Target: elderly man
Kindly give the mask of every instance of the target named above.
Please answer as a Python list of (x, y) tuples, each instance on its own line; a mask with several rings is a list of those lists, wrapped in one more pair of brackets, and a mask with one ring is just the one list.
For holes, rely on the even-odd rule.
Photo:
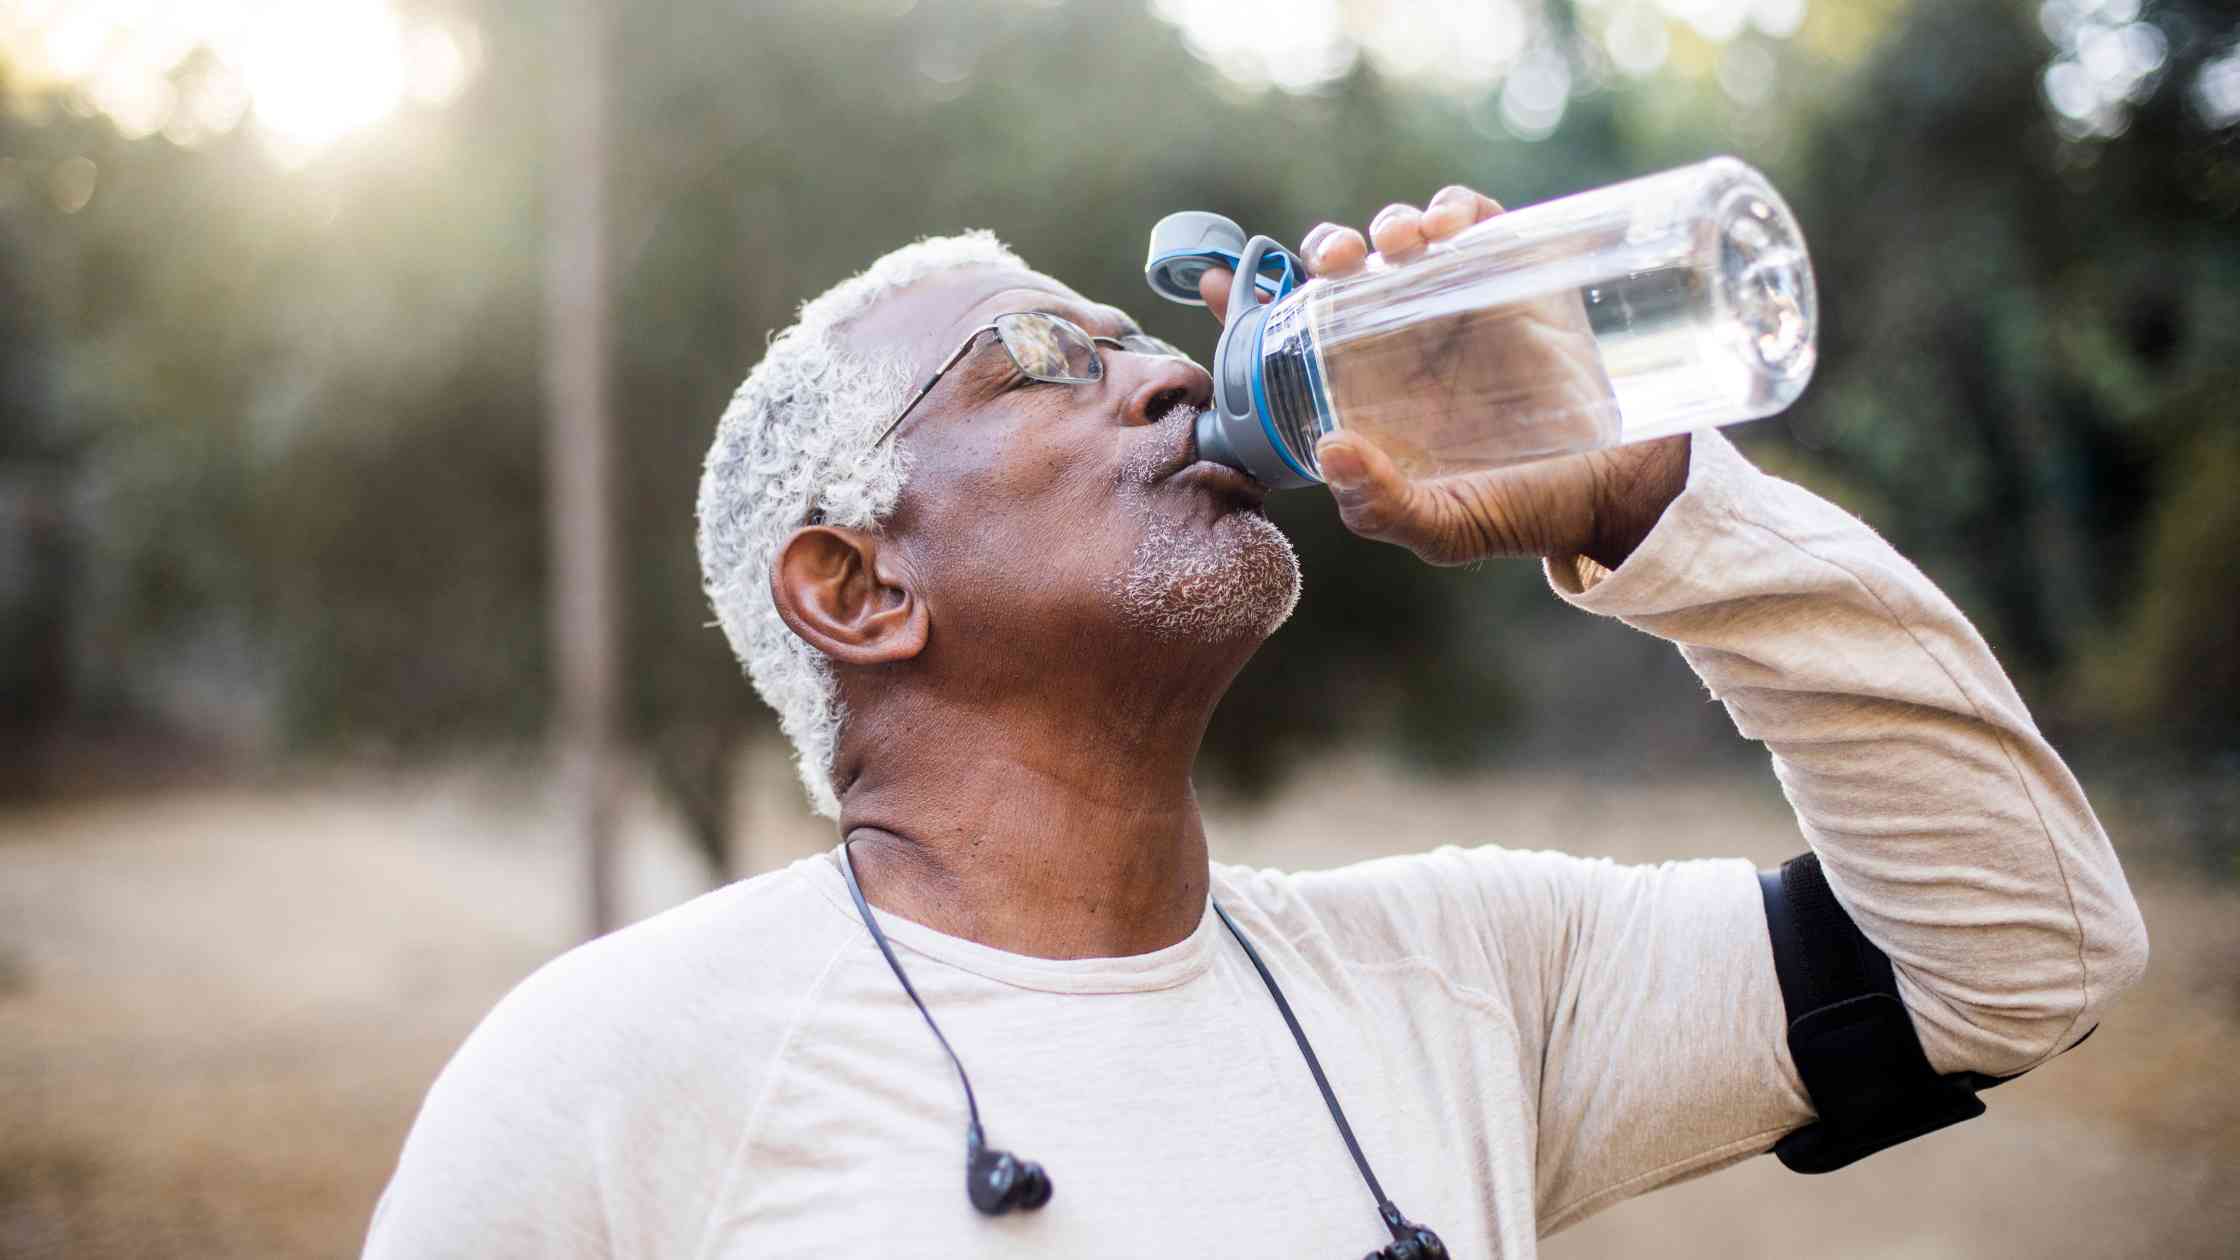
[[(842, 844), (573, 951), (528, 979), (475, 1031), (433, 1088), (373, 1223), (369, 1256), (1045, 1256), (1437, 1254), (1420, 1222), (1455, 1256), (1530, 1257), (1539, 1238), (1629, 1196), (1758, 1154), (1816, 1118), (1815, 1085), (1792, 1053), (1792, 971), (1768, 930), (1779, 899), (1739, 860), (1629, 868), (1519, 847), (1457, 847), (1297, 875), (1211, 864), (1191, 771), (1208, 718), (1233, 677), (1299, 597), (1294, 557), (1246, 477), (1196, 458), (1192, 427), (1210, 384), (1200, 368), (979, 234), (909, 245), (808, 304), (738, 391), (714, 438), (700, 500), (702, 565), (720, 623), (798, 750), (801, 778)], [(2078, 787), (1968, 622), (1919, 572), (1844, 511), (1753, 468), (1715, 431), (1541, 465), (1417, 484), (1356, 437), (1328, 436), (1318, 451), (1346, 524), (1437, 563), (1536, 555), (1561, 599), (1675, 643), (1746, 736), (1763, 741), (1839, 910), (1881, 952), (1931, 1080), (2013, 1076), (2077, 1043), (2145, 964), (2145, 933), (2114, 854)], [(1459, 187), (1380, 215), (1368, 234), (1323, 226), (1300, 251), (1324, 275), (1450, 235), (1499, 207)], [(1540, 847), (1569, 837), (1508, 834), (1491, 818), (1482, 839)], [(1049, 1170), (996, 1162), (997, 1143)]]

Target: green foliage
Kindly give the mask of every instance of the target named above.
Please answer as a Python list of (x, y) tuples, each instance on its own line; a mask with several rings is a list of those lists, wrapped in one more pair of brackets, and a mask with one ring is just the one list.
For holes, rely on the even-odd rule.
[[(2232, 691), (2149, 649), (2151, 609), (2192, 597), (2163, 588), (2179, 571), (2155, 561), (2157, 538), (2191, 530), (2194, 543), (2240, 543), (2230, 518), (2172, 497), (2197, 474), (2205, 432), (2230, 428), (2233, 365), (2240, 360), (2240, 240), (2234, 136), (2206, 133), (2175, 90), (2218, 45), (2213, 5), (2163, 4), (2154, 15), (2174, 36), (2166, 86), (2135, 113), (2128, 134), (2109, 142), (2065, 143), (2048, 120), (2039, 95), (2046, 50), (2031, 6), (1975, 0), (1920, 7), (1827, 117), (1797, 190), (1825, 300), (1822, 372), (1787, 426), (1801, 478), (1863, 484), (1880, 509), (1873, 522), (1950, 589), (2024, 680), (2063, 685), (2128, 672), (2145, 695), (2210, 695), (2222, 718), (2190, 727), (2198, 739), (2234, 732)], [(2071, 724), (2150, 716), (2086, 685), (2036, 695), (2042, 715)], [(2228, 614), (2196, 624), (2232, 643)], [(2231, 604), (2229, 584), (2204, 599)]]
[[(2240, 694), (2240, 602), (2240, 495), (2240, 430), (2220, 424), (2201, 426), (2197, 437), (2174, 455), (2171, 490), (2156, 505), (2145, 526), (2136, 579), (2139, 594), (2088, 660), (2088, 695), (2095, 710), (2139, 730), (2209, 742), (2232, 732), (2232, 699)], [(2227, 373), (2213, 404), (2227, 408), (2240, 386), (2240, 374)]]
[[(1135, 5), (923, 2), (901, 18), (817, 2), (719, 6), (666, 1), (617, 6), (611, 205), (629, 715), (633, 733), (695, 816), (709, 816), (721, 749), (766, 723), (703, 610), (691, 540), (698, 462), (724, 399), (795, 304), (907, 238), (971, 226), (993, 227), (1033, 262), (1186, 346), (1210, 346), (1211, 321), (1149, 298), (1139, 276), (1144, 229), (1170, 209), (1207, 206), (1285, 238), (1462, 180), (1518, 205), (1728, 150), (1767, 167), (1793, 195), (1814, 248), (1826, 313), (1822, 374), (1794, 416), (1745, 435), (1760, 457), (1862, 511), (1953, 591), (2009, 662), (2034, 679), (2092, 683), (2032, 697), (2058, 717), (2136, 722), (2163, 738), (2230, 739), (2235, 704), (2231, 404), (2240, 354), (2240, 166), (2231, 134), (2205, 134), (2166, 87), (2118, 141), (2066, 144), (2048, 125), (2037, 82), (2048, 52), (2026, 5), (1982, 0), (1914, 4), (1878, 46), (1892, 4), (1845, 7), (1781, 51), (1784, 90), (1759, 110), (1732, 106), (1707, 76), (1678, 73), (1579, 97), (1553, 139), (1532, 146), (1501, 137), (1484, 108), (1423, 96), (1362, 69), (1319, 97), (1238, 96)], [(72, 692), (56, 719), (161, 708), (183, 670), (255, 699), (288, 749), (370, 739), (410, 749), (535, 732), (545, 716), (538, 222), (547, 80), (538, 5), (494, 0), (480, 12), (488, 63), (467, 96), (286, 172), (241, 137), (188, 153), (57, 110), (0, 124), (17, 194), (0, 198), (0, 277), (21, 297), (0, 314), (0, 461), (50, 472), (70, 502), (68, 647)], [(1725, 734), (1676, 661), (1556, 607), (1529, 566), (1441, 573), (1344, 534), (1319, 495), (1275, 505), (1301, 547), (1309, 596), (1217, 717), (1209, 756), (1240, 783), (1268, 784), (1298, 751), (1375, 734), (1435, 764), (1480, 764), (1491, 749), (1619, 756), (1621, 747), (1695, 750)], [(2170, 3), (2174, 82), (2213, 50), (2214, 6)], [(93, 201), (72, 215), (39, 194), (41, 173), (82, 154), (101, 171)]]

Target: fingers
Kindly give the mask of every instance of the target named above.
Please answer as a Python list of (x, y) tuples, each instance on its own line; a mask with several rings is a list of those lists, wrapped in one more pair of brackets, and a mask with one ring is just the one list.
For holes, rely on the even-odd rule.
[(1477, 223), (1502, 213), (1502, 207), (1496, 201), (1462, 185), (1451, 185), (1438, 192), (1423, 210), (1403, 203), (1390, 204), (1372, 220), (1368, 240), (1378, 253), (1393, 260), (1405, 260), (1431, 243), (1449, 238)]
[[(1326, 221), (1309, 231), (1297, 251), (1310, 277), (1343, 275), (1359, 269), (1368, 257), (1369, 245), (1359, 231)], [(1225, 322), (1227, 306), (1234, 281), (1233, 273), (1227, 268), (1209, 268), (1199, 280), (1199, 294), (1218, 322)]]
[(1426, 242), (1423, 232), (1423, 212), (1417, 208), (1403, 203), (1395, 203), (1382, 209), (1370, 223), (1369, 242), (1381, 256), (1395, 260), (1405, 259), (1420, 251)]
[(1330, 276), (1346, 274), (1359, 268), (1369, 253), (1365, 239), (1358, 230), (1325, 221), (1309, 232), (1302, 242), (1299, 252), (1310, 276)]
[(1492, 199), (1462, 185), (1449, 185), (1434, 196), (1423, 212), (1421, 218), (1421, 231), (1427, 241), (1436, 241), (1446, 239), (1477, 223), (1502, 213), (1502, 207)]
[[(1372, 220), (1367, 234), (1329, 221), (1318, 225), (1303, 238), (1298, 251), (1310, 276), (1333, 277), (1350, 274), (1364, 266), (1372, 249), (1388, 258), (1403, 259), (1431, 243), (1446, 239), (1479, 222), (1504, 212), (1497, 201), (1462, 185), (1450, 185), (1440, 190), (1423, 209), (1397, 202), (1387, 206)], [(1234, 276), (1228, 269), (1212, 268), (1199, 281), (1199, 294), (1218, 322), (1224, 319)]]
[(1326, 221), (1312, 228), (1302, 240), (1297, 251), (1299, 256), (1311, 272), (1319, 272), (1318, 261), (1320, 253), (1334, 237), (1346, 231), (1341, 225)]

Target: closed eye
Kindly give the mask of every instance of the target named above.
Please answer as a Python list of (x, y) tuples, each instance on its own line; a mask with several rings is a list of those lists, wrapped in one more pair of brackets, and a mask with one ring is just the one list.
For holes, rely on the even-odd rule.
[(1137, 333), (1127, 335), (1118, 339), (1122, 348), (1130, 352), (1158, 357), (1189, 358), (1187, 354), (1169, 343), (1146, 334)]

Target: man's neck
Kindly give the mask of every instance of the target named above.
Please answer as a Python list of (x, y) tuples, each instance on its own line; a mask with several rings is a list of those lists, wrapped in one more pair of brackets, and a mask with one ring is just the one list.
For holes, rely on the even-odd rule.
[(1076, 701), (964, 709), (920, 704), (882, 706), (879, 727), (864, 734), (877, 753), (860, 759), (866, 770), (844, 788), (842, 830), (868, 899), (882, 909), (943, 932), (1013, 953), (1050, 958), (1116, 957), (1151, 952), (1187, 938), (1204, 916), (1208, 871), (1205, 835), (1190, 775), (1212, 699), (1171, 695), (1161, 702), (1099, 707)]

